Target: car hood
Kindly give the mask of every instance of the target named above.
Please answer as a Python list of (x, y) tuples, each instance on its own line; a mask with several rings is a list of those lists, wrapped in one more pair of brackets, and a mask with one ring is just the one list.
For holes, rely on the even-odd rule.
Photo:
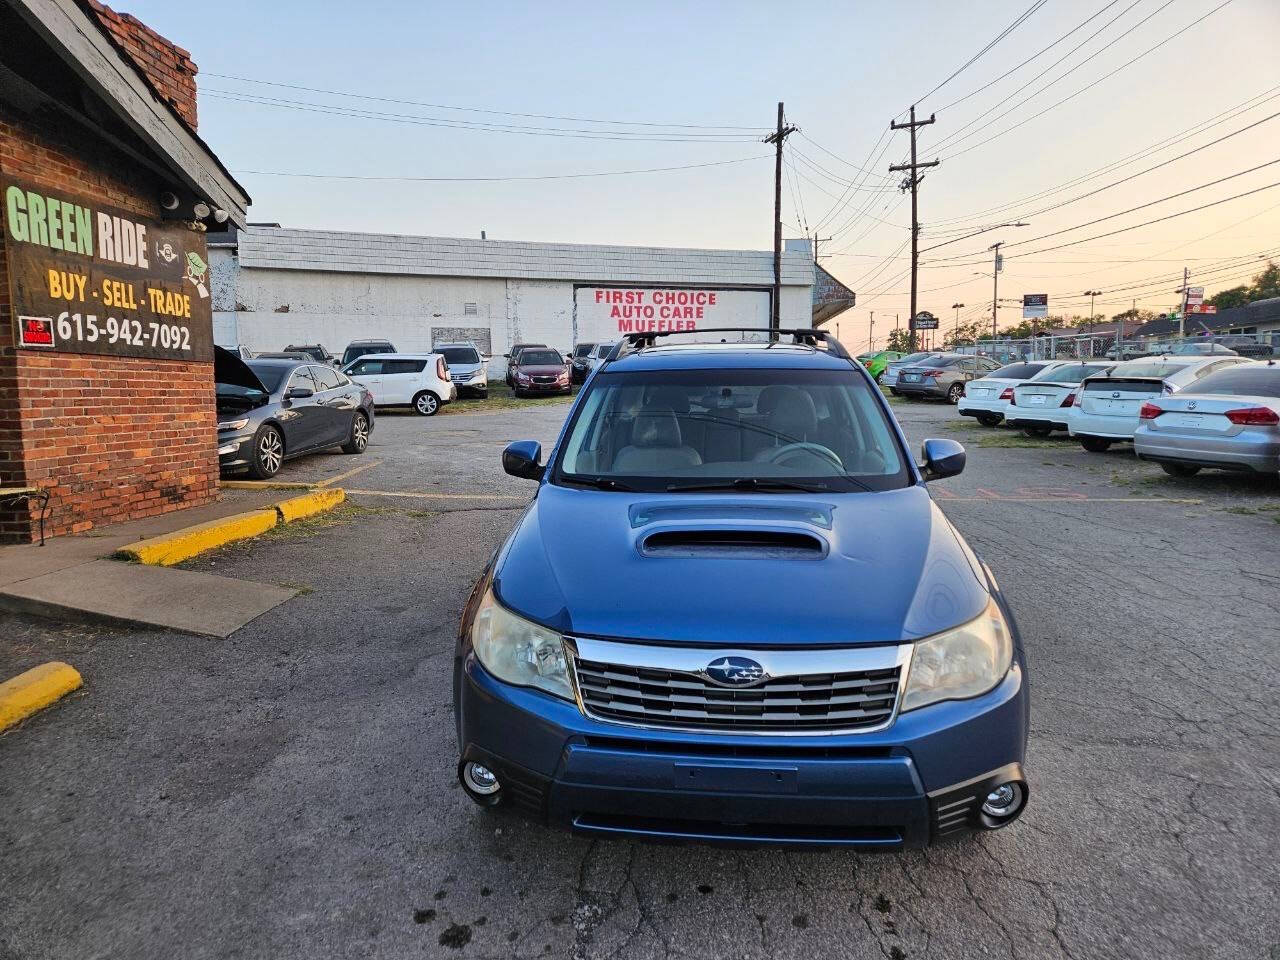
[[(567, 634), (719, 646), (841, 646), (892, 643), (930, 635), (978, 616), (989, 597), (980, 563), (921, 486), (886, 492), (825, 496), (628, 494), (544, 485), (495, 559), (494, 590), (501, 603), (530, 619)], [(779, 535), (805, 537), (818, 551), (744, 545), (729, 547), (656, 547), (655, 532), (681, 544), (709, 532), (746, 532), (767, 541)]]
[(534, 376), (551, 376), (558, 375), (564, 372), (566, 368), (564, 364), (548, 364), (526, 365), (521, 364), (517, 366), (517, 372), (527, 375)]
[(247, 364), (237, 355), (221, 347), (214, 345), (214, 376), (215, 384), (224, 384), (259, 391), (265, 394), (269, 393), (259, 378)]

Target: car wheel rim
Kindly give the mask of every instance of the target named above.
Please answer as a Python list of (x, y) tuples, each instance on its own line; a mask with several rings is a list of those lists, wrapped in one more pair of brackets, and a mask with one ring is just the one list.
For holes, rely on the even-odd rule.
[(424, 395), (418, 399), (418, 410), (424, 414), (429, 414), (434, 413), (436, 406), (436, 400), (430, 395)]
[(363, 450), (367, 444), (368, 436), (367, 420), (362, 416), (357, 416), (353, 428), (353, 439), (358, 450)]
[(260, 460), (264, 468), (271, 472), (275, 472), (281, 464), (282, 454), (280, 439), (274, 431), (269, 431), (264, 434), (259, 443), (259, 452)]

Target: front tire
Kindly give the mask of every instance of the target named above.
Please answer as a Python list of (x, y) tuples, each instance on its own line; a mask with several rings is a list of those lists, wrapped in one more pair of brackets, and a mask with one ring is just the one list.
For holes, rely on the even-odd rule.
[(351, 454), (362, 454), (367, 447), (369, 436), (369, 422), (367, 416), (362, 412), (357, 412), (353, 417), (347, 441), (341, 448), (344, 453)]
[(254, 479), (265, 480), (272, 478), (277, 474), (283, 462), (284, 450), (283, 436), (277, 428), (269, 424), (260, 427), (253, 439), (253, 452), (250, 458), (249, 473)]
[(1109, 439), (1098, 437), (1084, 436), (1079, 438), (1082, 446), (1087, 451), (1093, 453), (1104, 453), (1108, 451), (1112, 443)]
[(1191, 465), (1171, 463), (1161, 463), (1160, 466), (1165, 473), (1173, 477), (1182, 478), (1189, 478), (1194, 476), (1200, 471), (1201, 467)]
[(434, 416), (438, 411), (440, 407), (440, 401), (438, 397), (430, 391), (423, 391), (414, 397), (413, 402), (413, 407), (416, 413), (423, 416)]
[(964, 394), (965, 386), (960, 383), (955, 383), (948, 389), (947, 396), (948, 402), (952, 405), (958, 405)]

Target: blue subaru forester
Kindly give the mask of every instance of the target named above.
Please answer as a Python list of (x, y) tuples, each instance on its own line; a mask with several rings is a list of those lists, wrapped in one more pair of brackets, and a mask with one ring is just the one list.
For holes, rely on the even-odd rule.
[(585, 834), (755, 844), (843, 845), (885, 849), (922, 845), (968, 829), (996, 829), (1017, 819), (1029, 797), (1023, 766), (1028, 726), (1028, 682), (1021, 640), (995, 579), (932, 500), (924, 484), (960, 472), (966, 454), (953, 440), (927, 440), (918, 467), (884, 398), (864, 368), (824, 331), (786, 330), (764, 343), (677, 343), (654, 333), (629, 336), (587, 381), (545, 465), (535, 441), (513, 442), (502, 455), (506, 472), (539, 482), (535, 497), (474, 588), (464, 610), (456, 654), (454, 700), (462, 786), (481, 805), (501, 804)]

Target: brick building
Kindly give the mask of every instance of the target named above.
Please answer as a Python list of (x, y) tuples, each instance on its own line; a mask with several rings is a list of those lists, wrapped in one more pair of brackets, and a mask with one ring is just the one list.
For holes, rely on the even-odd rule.
[[(135, 19), (90, 0), (0, 0), (0, 187), (4, 224), (0, 255), (0, 487), (37, 486), (50, 491), (50, 532), (79, 532), (107, 522), (148, 516), (208, 501), (216, 495), (218, 480), (205, 226), (221, 223), (243, 224), (249, 198), (196, 133), (196, 67), (188, 54)], [(0, 541), (32, 539), (32, 507), (0, 499)]]

